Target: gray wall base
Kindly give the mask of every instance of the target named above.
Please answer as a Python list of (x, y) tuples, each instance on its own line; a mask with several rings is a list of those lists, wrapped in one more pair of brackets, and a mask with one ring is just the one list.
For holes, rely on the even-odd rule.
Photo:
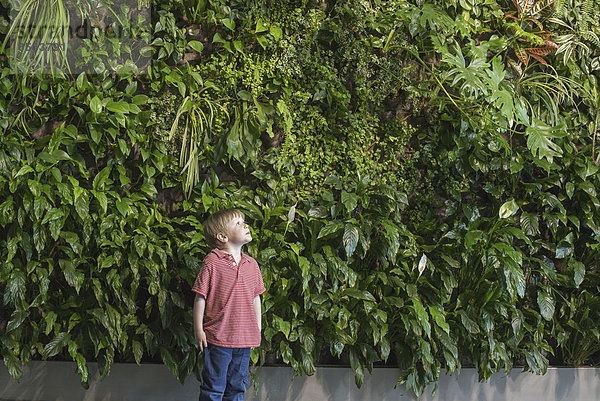
[[(109, 376), (101, 381), (96, 364), (89, 363), (90, 385), (87, 390), (82, 387), (74, 363), (62, 362), (32, 362), (25, 366), (23, 378), (18, 381), (11, 378), (3, 365), (0, 369), (0, 400), (43, 401), (181, 401), (196, 400), (198, 395), (198, 383), (194, 377), (189, 377), (183, 385), (176, 380), (167, 368), (162, 365), (144, 365), (114, 364)], [(419, 400), (425, 401), (600, 401), (600, 368), (551, 368), (545, 376), (539, 376), (515, 370), (508, 375), (499, 372), (486, 382), (478, 382), (477, 373), (474, 369), (463, 369), (459, 375), (441, 375), (435, 395), (430, 394), (434, 387), (429, 388)], [(250, 388), (246, 401), (367, 401), (416, 400), (414, 396), (406, 393), (402, 387), (394, 388), (397, 378), (397, 369), (378, 368), (374, 370), (372, 376), (366, 373), (364, 386), (360, 389), (355, 388), (353, 371), (343, 368), (319, 368), (313, 377), (295, 377), (291, 368), (265, 367), (255, 370), (260, 382), (256, 398)]]

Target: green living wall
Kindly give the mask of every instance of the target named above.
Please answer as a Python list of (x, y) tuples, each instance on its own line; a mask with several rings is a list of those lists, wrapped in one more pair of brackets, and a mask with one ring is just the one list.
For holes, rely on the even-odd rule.
[[(207, 250), (200, 223), (213, 211), (233, 206), (243, 209), (255, 237), (246, 250), (259, 261), (265, 279), (263, 344), (251, 354), (253, 364), (285, 363), (299, 374), (313, 374), (319, 364), (350, 364), (359, 387), (366, 371), (383, 364), (398, 366), (398, 381), (418, 395), (444, 371), (459, 372), (462, 366), (475, 366), (482, 379), (514, 365), (542, 374), (550, 364), (578, 366), (600, 362), (600, 245), (599, 156), (600, 0), (488, 0), (371, 1), (248, 0), (161, 0), (124, 2), (4, 1), (0, 29), (6, 38), (0, 58), (0, 352), (11, 374), (17, 378), (31, 359), (75, 360), (84, 385), (88, 380), (87, 362), (96, 360), (105, 375), (114, 362), (162, 361), (182, 381), (201, 368), (201, 356), (193, 342), (191, 286)], [(87, 20), (83, 41), (69, 41), (68, 23)], [(112, 33), (125, 26), (135, 40), (128, 42)], [(46, 51), (35, 45), (40, 36), (57, 45)]]

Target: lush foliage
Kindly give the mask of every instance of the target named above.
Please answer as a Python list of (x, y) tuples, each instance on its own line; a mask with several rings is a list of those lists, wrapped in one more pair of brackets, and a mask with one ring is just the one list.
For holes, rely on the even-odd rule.
[[(251, 354), (254, 364), (284, 362), (300, 374), (313, 374), (319, 362), (350, 364), (360, 387), (366, 369), (385, 363), (399, 366), (399, 381), (418, 394), (439, 378), (442, 368), (451, 373), (473, 364), (482, 378), (517, 364), (542, 374), (552, 362), (576, 366), (598, 363), (600, 344), (600, 212), (599, 189), (600, 53), (599, 0), (476, 1), (362, 1), (158, 0), (153, 3), (151, 29), (135, 26), (139, 41), (130, 47), (104, 41), (103, 30), (91, 30), (93, 38), (73, 50), (71, 72), (62, 64), (39, 70), (4, 49), (0, 77), (0, 291), (0, 351), (11, 374), (19, 377), (22, 365), (33, 358), (67, 358), (76, 362), (84, 384), (88, 381), (87, 361), (97, 360), (105, 375), (114, 361), (162, 360), (181, 381), (202, 366), (191, 328), (192, 284), (207, 250), (200, 224), (210, 212), (234, 205), (245, 212), (255, 238), (246, 250), (260, 262), (265, 280), (263, 345)], [(100, 23), (82, 1), (66, 9)], [(0, 29), (11, 37), (10, 23), (3, 19)], [(15, 5), (26, 16), (31, 2)], [(130, 18), (135, 7), (120, 10)]]

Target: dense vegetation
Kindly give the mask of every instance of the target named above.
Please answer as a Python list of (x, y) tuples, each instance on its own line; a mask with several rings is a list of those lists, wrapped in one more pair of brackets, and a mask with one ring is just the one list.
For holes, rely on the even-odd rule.
[[(260, 262), (265, 280), (263, 345), (251, 354), (254, 364), (284, 362), (300, 374), (313, 374), (318, 363), (349, 363), (360, 387), (366, 370), (382, 362), (399, 366), (399, 382), (419, 394), (444, 371), (457, 373), (463, 365), (474, 365), (482, 378), (515, 365), (543, 374), (551, 363), (575, 366), (595, 364), (600, 360), (600, 245), (599, 156), (600, 0), (428, 0), (424, 1), (200, 0), (154, 0), (150, 19), (140, 20), (149, 4), (97, 9), (96, 2), (56, 0), (52, 13), (35, 12), (31, 1), (16, 2), (12, 20), (5, 0), (1, 31), (10, 39), (26, 18), (67, 21), (66, 15), (89, 20), (89, 39), (71, 45), (68, 67), (59, 50), (41, 57), (34, 46), (6, 41), (1, 60), (0, 85), (0, 351), (12, 376), (20, 376), (22, 365), (35, 358), (66, 358), (75, 361), (84, 384), (88, 381), (87, 361), (98, 361), (104, 375), (115, 361), (162, 360), (181, 381), (198, 370), (202, 360), (193, 341), (190, 289), (207, 249), (200, 224), (210, 212), (233, 205), (245, 211), (255, 239), (246, 250)], [(126, 45), (105, 30), (127, 22), (136, 41)], [(63, 45), (66, 27), (53, 38)]]

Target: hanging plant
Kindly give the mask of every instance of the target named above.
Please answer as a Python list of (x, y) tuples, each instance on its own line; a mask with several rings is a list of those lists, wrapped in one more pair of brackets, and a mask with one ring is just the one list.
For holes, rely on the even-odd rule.
[(218, 115), (223, 115), (228, 119), (230, 118), (222, 100), (207, 95), (209, 89), (219, 90), (211, 81), (204, 81), (198, 72), (191, 69), (188, 64), (189, 80), (187, 84), (180, 80), (174, 79), (177, 84), (180, 94), (184, 95), (188, 93), (184, 98), (177, 112), (170, 130), (169, 139), (173, 139), (180, 126), (180, 122), (183, 118), (183, 131), (181, 140), (180, 165), (185, 176), (184, 187), (185, 195), (189, 197), (194, 187), (200, 180), (200, 157), (210, 145)]
[(12, 52), (11, 60), (27, 70), (36, 70), (42, 68), (48, 69), (52, 76), (58, 70), (65, 68), (69, 70), (67, 56), (70, 20), (71, 18), (68, 6), (64, 0), (45, 0), (41, 1), (27, 0), (16, 12), (9, 30), (2, 46), (4, 50), (10, 38), (12, 42)]

